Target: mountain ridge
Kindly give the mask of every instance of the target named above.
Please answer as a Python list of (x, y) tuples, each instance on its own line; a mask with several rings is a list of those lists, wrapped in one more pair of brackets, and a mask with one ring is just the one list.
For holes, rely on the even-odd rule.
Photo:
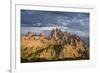
[(26, 61), (27, 62), (43, 61), (42, 60), (44, 61), (61, 60), (73, 59), (73, 60), (78, 58), (81, 59), (89, 59), (89, 48), (85, 42), (80, 38), (81, 37), (77, 35), (73, 35), (68, 32), (64, 32), (60, 30), (62, 29), (57, 28), (52, 30), (51, 31), (50, 36), (48, 37), (46, 37), (44, 32), (42, 32), (38, 35), (36, 35), (32, 32), (28, 32), (25, 36), (21, 37), (21, 58), (22, 62)]

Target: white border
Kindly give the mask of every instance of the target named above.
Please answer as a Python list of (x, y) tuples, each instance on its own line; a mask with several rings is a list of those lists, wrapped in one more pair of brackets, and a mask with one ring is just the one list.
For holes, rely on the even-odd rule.
[[(21, 72), (32, 71), (47, 70), (55, 69), (59, 69), (74, 68), (85, 67), (94, 66), (95, 64), (95, 60), (96, 62), (95, 57), (95, 28), (94, 30), (95, 26), (95, 19), (94, 8), (90, 7), (91, 8), (84, 7), (80, 8), (82, 7), (75, 6), (73, 7), (69, 5), (70, 6), (47, 6), (43, 5), (45, 6), (41, 5), (20, 5), (22, 4), (18, 5), (19, 4), (15, 5), (15, 13), (13, 13), (11, 14), (15, 16), (12, 17), (15, 17), (12, 22), (13, 26), (12, 24), (12, 48), (11, 52), (13, 56), (12, 57), (12, 72), (18, 72), (23, 71)], [(37, 62), (33, 63), (22, 63), (21, 65), (20, 60), (20, 43), (19, 45), (20, 41), (20, 9), (36, 10), (55, 11), (70, 12), (84, 12), (88, 13), (86, 12), (90, 13), (90, 49), (91, 47), (90, 52), (90, 60), (82, 60), (70, 61), (66, 61), (50, 62), (41, 62), (37, 63), (39, 62), (35, 63)]]

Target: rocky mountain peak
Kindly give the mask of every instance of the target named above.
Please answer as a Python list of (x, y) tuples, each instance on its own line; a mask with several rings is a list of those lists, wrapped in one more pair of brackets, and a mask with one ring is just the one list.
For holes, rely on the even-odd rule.
[(45, 33), (43, 32), (42, 32), (38, 35), (41, 37), (45, 37)]
[[(25, 40), (22, 39), (21, 43), (22, 45), (20, 46), (24, 46), (22, 48), (21, 54), (22, 54), (21, 58), (24, 59), (28, 60), (29, 61), (35, 61), (35, 59), (39, 58), (37, 59), (53, 60), (60, 60), (67, 59), (65, 60), (70, 59), (80, 59), (89, 58), (89, 47), (87, 47), (87, 44), (80, 38), (81, 37), (77, 35), (73, 35), (68, 32), (61, 31), (61, 29), (55, 28), (57, 29), (53, 29), (50, 34), (50, 38), (47, 39), (44, 32), (42, 32), (38, 35), (36, 36), (32, 33), (34, 32), (28, 32), (26, 36), (25, 35), (26, 39), (28, 36), (28, 38), (29, 39)], [(28, 55), (27, 53), (28, 50)], [(36, 38), (38, 39), (35, 39)]]
[(33, 32), (28, 32), (26, 35), (26, 37), (30, 37), (34, 36)]
[(50, 38), (53, 39), (57, 39), (55, 40), (60, 39), (61, 39), (63, 33), (62, 33), (61, 29), (55, 28), (57, 29), (53, 29), (51, 32)]

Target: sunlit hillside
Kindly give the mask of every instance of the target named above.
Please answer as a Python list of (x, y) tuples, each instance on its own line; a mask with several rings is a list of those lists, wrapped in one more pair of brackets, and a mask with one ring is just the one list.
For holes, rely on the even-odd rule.
[(36, 35), (32, 32), (28, 32), (25, 36), (21, 36), (21, 60), (22, 64), (24, 62), (34, 62), (49, 61), (67, 60), (82, 60), (89, 59), (89, 48), (85, 42), (77, 35), (73, 35), (67, 32), (64, 32), (57, 28), (58, 29), (53, 29), (51, 32), (49, 37), (46, 37), (44, 33), (42, 32), (38, 35)]

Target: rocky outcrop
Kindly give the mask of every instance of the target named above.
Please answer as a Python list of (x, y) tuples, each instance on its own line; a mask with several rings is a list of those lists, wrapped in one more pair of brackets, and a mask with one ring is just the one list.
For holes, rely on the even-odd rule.
[[(29, 33), (25, 36), (24, 37), (25, 39), (22, 38), (21, 41), (22, 39), (21, 44), (21, 59), (26, 59), (24, 60), (32, 61), (36, 60), (37, 62), (38, 58), (40, 61), (40, 59), (51, 60), (56, 60), (71, 59), (75, 59), (79, 58), (80, 59), (89, 58), (89, 48), (88, 48), (86, 43), (77, 35), (71, 35), (70, 33), (61, 31), (61, 29), (53, 29), (51, 32), (50, 37), (48, 40), (43, 32), (42, 32), (38, 35), (36, 36), (32, 34), (34, 33), (30, 32), (27, 32)], [(27, 41), (26, 39), (27, 37)]]
[(29, 40), (30, 38), (30, 40), (34, 39), (34, 35), (33, 32), (29, 32), (24, 36), (21, 38), (24, 40)]
[(57, 29), (53, 29), (51, 32), (50, 38), (53, 39), (57, 40), (62, 38), (62, 34), (63, 34), (61, 30), (56, 28)]

